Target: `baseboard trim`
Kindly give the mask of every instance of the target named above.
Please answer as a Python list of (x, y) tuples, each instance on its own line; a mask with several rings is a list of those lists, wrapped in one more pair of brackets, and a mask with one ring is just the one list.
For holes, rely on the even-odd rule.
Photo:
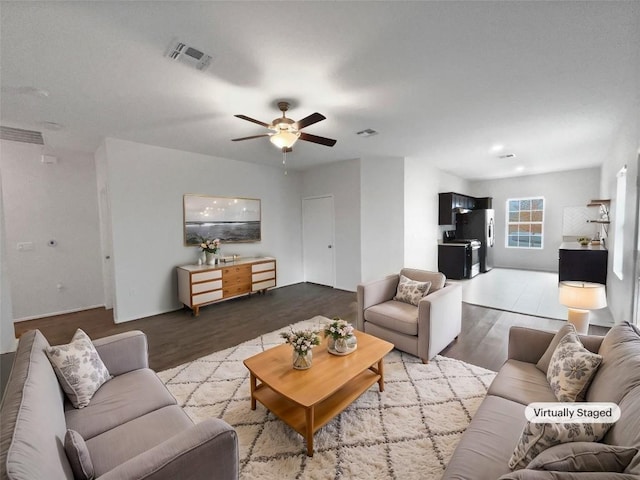
[(44, 318), (73, 313), (100, 308), (105, 308), (105, 304), (96, 305), (83, 307), (79, 308), (56, 312), (52, 312), (44, 314), (14, 319), (14, 323)]

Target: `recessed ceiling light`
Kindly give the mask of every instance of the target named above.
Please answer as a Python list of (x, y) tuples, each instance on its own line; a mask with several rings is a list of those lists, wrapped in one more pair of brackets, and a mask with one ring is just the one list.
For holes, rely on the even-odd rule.
[(504, 150), (504, 145), (500, 144), (494, 144), (491, 148), (490, 152), (497, 153), (501, 151)]
[(521, 165), (520, 165), (515, 168), (516, 173), (517, 172), (523, 172), (525, 169), (525, 167)]
[(378, 132), (372, 129), (366, 129), (356, 133), (358, 136), (365, 137), (373, 136), (378, 134)]

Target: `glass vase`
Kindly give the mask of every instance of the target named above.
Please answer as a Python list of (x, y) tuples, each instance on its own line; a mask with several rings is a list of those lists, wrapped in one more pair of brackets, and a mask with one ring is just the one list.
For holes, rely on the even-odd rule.
[(305, 353), (299, 352), (294, 349), (293, 352), (293, 368), (295, 369), (302, 370), (310, 368), (312, 365), (312, 356), (313, 358), (312, 350), (307, 350)]
[(345, 353), (349, 351), (349, 346), (347, 342), (347, 338), (345, 337), (341, 337), (336, 339), (335, 338), (334, 346), (334, 350), (339, 353)]

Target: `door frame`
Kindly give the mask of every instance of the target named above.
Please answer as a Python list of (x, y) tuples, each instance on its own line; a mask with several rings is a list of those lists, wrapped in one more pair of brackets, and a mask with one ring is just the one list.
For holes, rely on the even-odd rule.
[(335, 200), (333, 194), (326, 194), (322, 195), (319, 195), (304, 197), (303, 196), (301, 205), (302, 227), (302, 257), (303, 277), (305, 282), (308, 282), (305, 261), (305, 254), (306, 256), (304, 239), (305, 225), (305, 214), (304, 202), (308, 200), (313, 200), (327, 198), (331, 199), (331, 215), (332, 221), (330, 238), (333, 252), (332, 259), (332, 272), (331, 285), (327, 285), (332, 288), (335, 288), (336, 282), (336, 254), (335, 231)]
[(110, 197), (107, 185), (98, 188), (99, 218), (101, 242), (101, 258), (103, 287), (104, 305), (107, 310), (114, 309), (115, 303), (114, 293), (115, 291), (114, 279), (115, 279), (112, 255), (113, 248), (111, 219), (110, 208)]
[(634, 266), (633, 271), (633, 290), (632, 321), (635, 325), (640, 326), (640, 300), (638, 297), (640, 294), (640, 152), (638, 153), (635, 183), (636, 202), (635, 207), (635, 213), (634, 242), (635, 246), (633, 258), (633, 262)]

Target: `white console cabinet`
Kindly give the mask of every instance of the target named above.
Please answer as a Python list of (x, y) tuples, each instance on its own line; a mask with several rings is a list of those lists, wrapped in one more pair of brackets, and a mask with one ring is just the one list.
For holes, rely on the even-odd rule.
[(188, 265), (177, 267), (179, 299), (184, 305), (192, 309), (197, 317), (201, 306), (243, 295), (247, 295), (256, 292), (264, 292), (269, 288), (276, 287), (276, 259), (269, 257), (242, 259), (213, 266), (207, 265)]

